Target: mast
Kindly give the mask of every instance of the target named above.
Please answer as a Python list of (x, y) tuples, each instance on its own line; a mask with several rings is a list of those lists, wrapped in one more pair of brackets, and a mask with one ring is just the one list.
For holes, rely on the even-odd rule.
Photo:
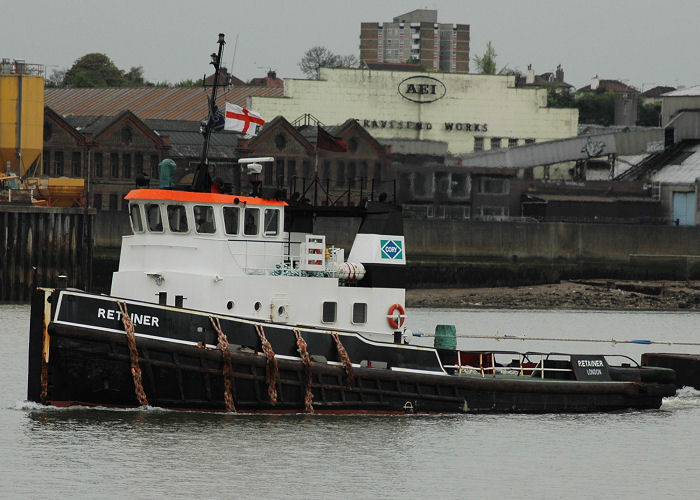
[(199, 164), (195, 171), (191, 187), (191, 191), (208, 192), (211, 188), (211, 179), (208, 170), (208, 152), (211, 134), (215, 126), (216, 120), (216, 96), (220, 71), (220, 64), (225, 43), (223, 33), (219, 33), (218, 38), (219, 49), (218, 54), (214, 53), (211, 54), (211, 63), (215, 69), (214, 78), (211, 95), (208, 102), (209, 108), (209, 115), (207, 121), (202, 123), (201, 131), (204, 138), (202, 150)]

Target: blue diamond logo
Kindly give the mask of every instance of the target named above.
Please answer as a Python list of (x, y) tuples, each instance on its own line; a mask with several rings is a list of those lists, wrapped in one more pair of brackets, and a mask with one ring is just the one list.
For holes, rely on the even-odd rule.
[(381, 259), (399, 260), (403, 259), (402, 245), (402, 241), (390, 240), (380, 240), (381, 250)]

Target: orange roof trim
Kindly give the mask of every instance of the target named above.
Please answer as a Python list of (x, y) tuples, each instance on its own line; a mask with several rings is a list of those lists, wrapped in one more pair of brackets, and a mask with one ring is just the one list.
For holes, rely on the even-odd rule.
[(279, 206), (285, 206), (289, 205), (285, 201), (271, 200), (255, 197), (223, 194), (159, 189), (137, 189), (129, 192), (124, 198), (128, 200), (162, 200), (167, 201), (190, 202), (225, 204), (235, 204), (236, 198), (240, 204)]

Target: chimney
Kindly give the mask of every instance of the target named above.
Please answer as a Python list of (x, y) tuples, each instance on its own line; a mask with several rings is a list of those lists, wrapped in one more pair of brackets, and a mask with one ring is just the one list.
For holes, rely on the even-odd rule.
[(564, 83), (564, 72), (560, 64), (558, 64), (555, 73), (555, 81), (557, 82)]
[(525, 84), (534, 84), (535, 80), (535, 74), (531, 64), (529, 64), (527, 68), (526, 76), (525, 80)]
[(596, 90), (599, 88), (600, 82), (598, 75), (597, 75), (592, 78), (592, 79), (590, 87), (591, 87), (591, 90)]

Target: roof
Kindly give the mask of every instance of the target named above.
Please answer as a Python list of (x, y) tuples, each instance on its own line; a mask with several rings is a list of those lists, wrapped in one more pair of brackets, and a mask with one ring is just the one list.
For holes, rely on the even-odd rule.
[(282, 88), (284, 85), (284, 81), (276, 76), (276, 71), (269, 70), (266, 77), (259, 78), (255, 78), (251, 79), (249, 84), (255, 86), (274, 87), (278, 87)]
[(420, 64), (396, 63), (384, 63), (366, 62), (368, 69), (373, 70), (396, 71), (409, 71), (418, 72), (422, 71)]
[[(99, 116), (115, 116), (128, 109), (141, 119), (156, 119), (200, 121), (207, 116), (207, 97), (210, 91), (206, 88), (176, 87), (144, 87), (140, 88), (53, 88), (45, 90), (45, 105), (64, 117), (68, 115)], [(246, 86), (222, 89), (217, 98), (217, 104), (221, 110), (227, 101), (245, 107), (247, 98), (252, 96), (273, 97), (283, 97), (283, 88)]]
[(638, 92), (637, 89), (622, 82), (617, 80), (613, 80), (599, 79), (599, 86), (597, 90), (592, 90), (590, 84), (579, 89), (578, 92), (594, 92), (601, 88), (603, 91), (622, 92)]
[(663, 94), (677, 90), (673, 87), (667, 86), (656, 86), (644, 92), (642, 95), (647, 98), (654, 98), (659, 97)]
[(541, 86), (568, 89), (573, 89), (574, 86), (563, 81), (556, 80), (555, 74), (551, 72), (547, 72), (540, 75), (534, 75), (534, 83), (526, 83), (526, 76), (522, 75), (516, 75), (516, 84), (520, 87), (543, 87)]
[(696, 96), (700, 96), (700, 85), (694, 86), (676, 90), (662, 94), (663, 97), (679, 97)]
[[(156, 132), (158, 136), (169, 136), (170, 155), (177, 157), (198, 157), (201, 153), (203, 138), (200, 128), (200, 121), (187, 121), (148, 119), (142, 121), (146, 127)], [(83, 116), (69, 115), (62, 119), (81, 134), (89, 133), (96, 135), (103, 131), (119, 118), (112, 116)], [(238, 134), (233, 132), (220, 131), (212, 133), (210, 138), (209, 155), (213, 158), (225, 158), (230, 157), (238, 142)]]
[[(202, 133), (196, 132), (170, 131), (158, 130), (159, 135), (169, 135), (170, 143), (170, 150), (169, 155), (175, 157), (196, 158), (201, 154), (203, 141)], [(233, 156), (233, 152), (237, 146), (238, 142), (238, 134), (230, 132), (215, 132), (211, 134), (210, 139), (208, 154), (210, 161), (219, 158), (229, 158)]]
[(677, 157), (680, 161), (674, 164), (670, 164), (666, 165), (657, 171), (652, 177), (652, 181), (668, 184), (690, 184), (695, 183), (697, 178), (700, 178), (700, 143), (691, 145), (684, 150), (686, 154)]
[(286, 206), (286, 201), (270, 200), (262, 198), (213, 193), (186, 191), (159, 189), (136, 189), (129, 192), (124, 199), (133, 200), (157, 200), (212, 203), (240, 204)]

